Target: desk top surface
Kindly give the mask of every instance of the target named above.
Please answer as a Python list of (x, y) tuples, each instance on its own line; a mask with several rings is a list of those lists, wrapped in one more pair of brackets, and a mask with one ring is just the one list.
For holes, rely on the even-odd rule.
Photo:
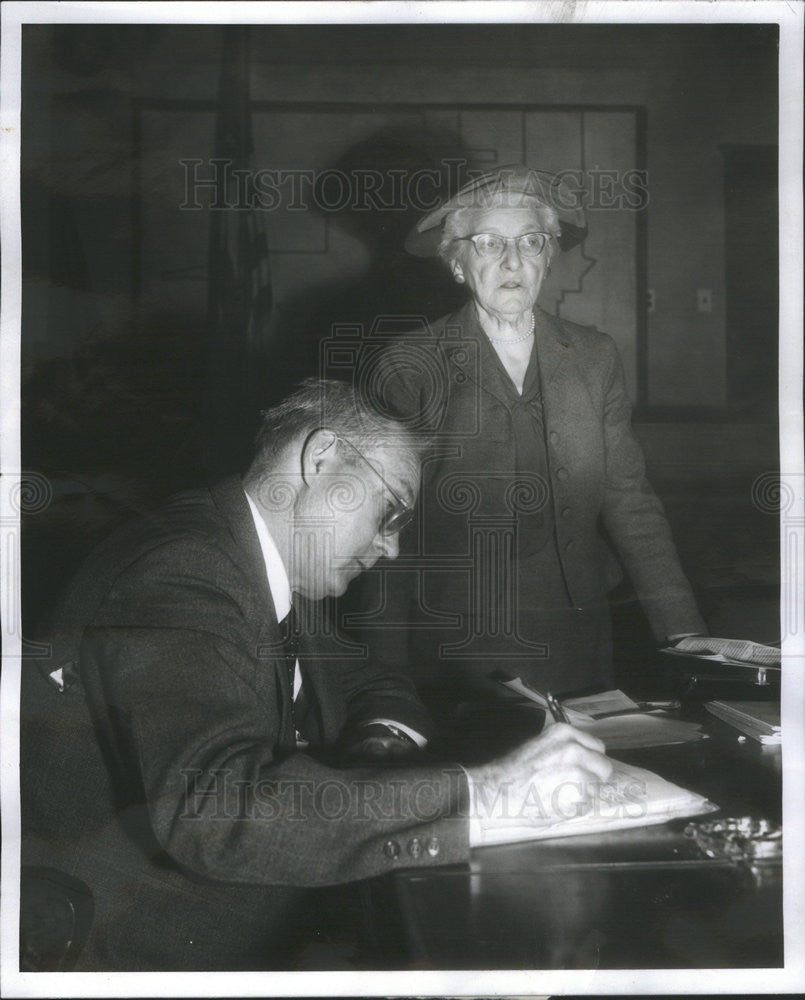
[[(685, 832), (687, 821), (679, 820), (660, 826), (473, 850), (470, 865), (396, 873), (394, 882), (413, 966), (423, 968), (534, 969), (778, 967), (783, 962), (782, 879), (780, 860), (753, 867), (706, 856)], [(693, 743), (616, 752), (612, 756), (649, 769), (718, 803), (721, 811), (713, 816), (753, 816), (779, 823), (781, 816), (781, 747), (764, 747), (752, 740), (739, 741), (734, 730), (708, 718), (707, 738)]]

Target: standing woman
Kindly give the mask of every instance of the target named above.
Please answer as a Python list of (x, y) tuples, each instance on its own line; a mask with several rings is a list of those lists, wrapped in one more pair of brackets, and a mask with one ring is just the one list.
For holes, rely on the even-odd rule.
[(405, 246), (414, 255), (439, 255), (470, 298), (457, 312), (405, 335), (368, 358), (361, 377), (378, 406), (434, 434), (434, 449), (424, 466), (418, 523), (401, 538), (402, 556), (412, 555), (407, 572), (388, 572), (368, 640), (376, 656), (410, 672), (422, 687), (449, 688), (459, 696), (498, 669), (526, 679), (540, 689), (565, 692), (611, 681), (611, 635), (607, 595), (626, 568), (658, 640), (706, 631), (677, 557), (662, 506), (646, 480), (643, 455), (630, 429), (631, 410), (617, 348), (608, 335), (549, 315), (536, 304), (554, 255), (579, 243), (586, 233), (584, 216), (558, 178), (521, 166), (511, 166), (480, 176), (419, 222)]

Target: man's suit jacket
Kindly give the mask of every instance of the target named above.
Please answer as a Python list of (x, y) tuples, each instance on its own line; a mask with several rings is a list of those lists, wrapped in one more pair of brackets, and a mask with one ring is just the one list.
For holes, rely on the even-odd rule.
[[(382, 874), (402, 865), (448, 864), (467, 858), (466, 778), (458, 767), (337, 768), (327, 755), (345, 727), (375, 717), (393, 718), (421, 731), (426, 724), (421, 706), (407, 683), (359, 662), (303, 658), (308, 688), (317, 706), (320, 739), (309, 753), (296, 751), (288, 673), (256, 532), (240, 483), (233, 479), (214, 488), (180, 495), (152, 518), (129, 525), (106, 541), (90, 558), (66, 594), (50, 632), (51, 651), (42, 664), (27, 663), (23, 675), (22, 734), (23, 864), (54, 866), (86, 881), (95, 896), (96, 918), (78, 969), (168, 969), (269, 968), (283, 965), (283, 938), (307, 887), (326, 886)], [(77, 669), (79, 682), (60, 693), (43, 675), (66, 664), (65, 677)]]
[[(573, 605), (579, 609), (600, 607), (621, 575), (612, 547), (626, 569), (659, 641), (672, 634), (705, 630), (688, 583), (680, 567), (663, 508), (646, 479), (643, 454), (631, 431), (631, 412), (618, 351), (611, 338), (592, 328), (561, 320), (535, 308), (535, 336), (547, 454), (548, 491), (562, 573)], [(407, 551), (425, 559), (418, 595), (405, 594), (401, 575), (390, 574), (385, 596), (389, 621), (416, 620), (423, 610), (404, 603), (424, 599), (426, 617), (448, 612), (470, 613), (460, 572), (446, 572), (457, 557), (473, 557), (467, 524), (473, 519), (489, 524), (509, 512), (518, 499), (509, 491), (516, 469), (511, 403), (501, 393), (494, 352), (479, 324), (472, 301), (456, 312), (388, 344), (367, 347), (364, 380), (387, 410), (433, 434), (436, 447), (423, 466), (419, 527), (405, 536)], [(385, 645), (384, 659), (402, 664), (408, 657), (393, 630), (374, 630), (379, 651)]]

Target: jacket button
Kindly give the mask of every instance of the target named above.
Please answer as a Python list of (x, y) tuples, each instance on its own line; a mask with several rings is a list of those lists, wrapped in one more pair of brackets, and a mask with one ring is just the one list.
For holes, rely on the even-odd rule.
[(391, 859), (396, 859), (400, 853), (400, 844), (395, 840), (387, 840), (383, 846), (383, 851), (386, 856)]
[(430, 857), (436, 857), (440, 852), (440, 845), (439, 841), (437, 837), (431, 837), (427, 843), (427, 851)]
[(567, 470), (561, 467), (556, 474), (557, 479), (563, 482), (567, 480), (569, 475)]
[(568, 507), (564, 507), (561, 512), (562, 517), (566, 519), (572, 515), (572, 508)]
[(553, 444), (557, 444), (559, 436), (556, 431), (551, 431), (549, 434), (549, 441)]
[(408, 842), (407, 849), (408, 853), (412, 858), (417, 859), (421, 856), (423, 849), (421, 839), (414, 837)]

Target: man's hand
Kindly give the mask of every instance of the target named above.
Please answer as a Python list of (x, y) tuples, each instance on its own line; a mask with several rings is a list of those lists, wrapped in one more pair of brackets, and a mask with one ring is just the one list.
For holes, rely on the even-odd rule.
[(610, 777), (614, 765), (604, 754), (604, 744), (593, 736), (558, 722), (504, 757), (485, 765), (468, 769), (473, 788), (474, 810), (482, 830), (507, 826), (547, 826), (588, 812), (594, 800), (597, 785)]

